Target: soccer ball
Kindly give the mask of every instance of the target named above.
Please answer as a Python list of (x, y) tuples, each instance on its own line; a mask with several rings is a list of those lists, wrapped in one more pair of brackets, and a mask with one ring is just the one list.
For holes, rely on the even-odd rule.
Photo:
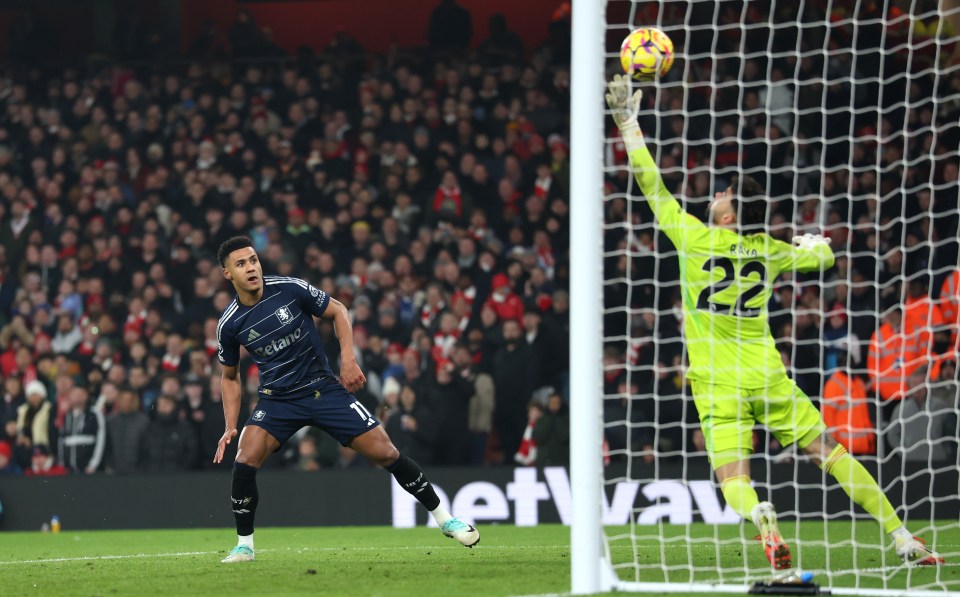
[(621, 46), (620, 57), (623, 70), (636, 81), (650, 81), (666, 75), (672, 66), (674, 59), (674, 48), (672, 40), (661, 29), (649, 27), (633, 30), (624, 40)]

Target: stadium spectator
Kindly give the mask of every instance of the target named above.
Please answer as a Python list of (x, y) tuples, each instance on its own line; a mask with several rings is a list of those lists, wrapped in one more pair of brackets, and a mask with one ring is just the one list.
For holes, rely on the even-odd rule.
[(60, 476), (69, 474), (70, 471), (64, 466), (58, 463), (47, 447), (40, 445), (33, 447), (30, 465), (24, 472), (24, 476)]
[(4, 422), (16, 419), (18, 408), (25, 403), (25, 396), (23, 390), (21, 379), (16, 376), (9, 376), (4, 379), (3, 395), (0, 401), (0, 421)]
[(7, 475), (18, 475), (22, 472), (13, 456), (13, 445), (5, 439), (0, 439), (0, 476)]
[(472, 18), (468, 10), (458, 4), (456, 0), (442, 0), (431, 13), (428, 31), (428, 41), (432, 49), (443, 52), (457, 53), (462, 52), (469, 47), (472, 36)]
[(956, 452), (957, 436), (958, 431), (956, 414), (957, 402), (956, 386), (953, 379), (946, 379), (934, 394), (928, 385), (926, 366), (921, 366), (909, 376), (909, 388), (903, 399), (896, 405), (890, 425), (886, 430), (889, 446), (903, 458), (908, 461), (924, 463), (936, 463), (944, 461)]
[(197, 442), (194, 431), (189, 424), (179, 419), (176, 399), (170, 394), (162, 394), (157, 398), (155, 418), (150, 423), (143, 437), (142, 449), (143, 453), (143, 468), (149, 472), (170, 472), (187, 470), (195, 465), (198, 452)]
[(938, 363), (940, 366), (937, 375), (933, 376), (933, 369), (931, 369), (931, 377), (930, 400), (933, 408), (943, 417), (941, 429), (944, 435), (947, 459), (953, 461), (960, 451), (960, 418), (957, 413), (960, 408), (960, 381), (957, 374), (957, 358), (947, 358)]
[(466, 465), (469, 461), (470, 442), (469, 419), (469, 403), (473, 393), (473, 389), (468, 381), (461, 376), (455, 374), (456, 366), (452, 361), (442, 357), (436, 360), (435, 372), (423, 388), (422, 394), (424, 401), (434, 413), (437, 429), (434, 442), (435, 452), (434, 463), (442, 465)]
[[(535, 387), (539, 389), (550, 388), (547, 393), (559, 384), (564, 365), (564, 351), (565, 338), (559, 335), (549, 321), (544, 321), (541, 311), (537, 305), (533, 304), (525, 308), (522, 319), (526, 342), (537, 356), (538, 367)], [(547, 396), (544, 392), (544, 401)]]
[(129, 387), (120, 389), (115, 411), (106, 417), (108, 445), (106, 460), (106, 470), (119, 474), (128, 474), (142, 471), (142, 464), (143, 452), (142, 447), (150, 422), (146, 414), (140, 410), (140, 400), (135, 391)]
[[(228, 33), (232, 52), (235, 57), (242, 58), (255, 58), (261, 55), (266, 41), (262, 32), (247, 9), (240, 9), (237, 13), (235, 22)], [(192, 104), (189, 109), (193, 108)]]
[(536, 442), (537, 448), (536, 466), (569, 466), (570, 421), (566, 404), (560, 394), (555, 392), (548, 397), (545, 410), (533, 430), (532, 439)]
[(523, 56), (524, 46), (522, 39), (514, 32), (508, 29), (506, 17), (499, 12), (490, 16), (488, 24), (490, 34), (488, 38), (481, 43), (478, 49), (478, 53), (482, 61), (489, 66), (497, 67), (507, 64), (512, 66), (520, 62)]
[(493, 378), (487, 373), (480, 370), (468, 344), (461, 342), (454, 348), (453, 361), (456, 367), (456, 374), (472, 385), (472, 394), (469, 400), (468, 426), (469, 430), (469, 463), (475, 465), (483, 464), (485, 460), (495, 405), (495, 391)]
[(853, 340), (839, 340), (838, 351), (838, 360), (840, 365), (827, 380), (824, 388), (821, 407), (821, 414), (829, 433), (852, 454), (861, 455), (871, 455), (876, 453), (876, 430), (870, 414), (871, 402), (868, 398), (866, 387), (861, 377), (854, 372), (854, 365), (859, 359), (859, 347)]
[(418, 462), (425, 461), (429, 464), (434, 464), (434, 458), (438, 452), (435, 448), (436, 439), (439, 431), (437, 421), (431, 408), (421, 403), (414, 387), (409, 385), (402, 385), (399, 389), (397, 406), (386, 419), (386, 431), (393, 441), (397, 448)]
[(910, 281), (907, 285), (907, 297), (903, 308), (904, 364), (907, 371), (911, 371), (915, 368), (929, 359), (932, 353), (932, 338), (934, 330), (946, 327), (946, 321), (941, 311), (939, 304), (928, 296), (928, 286), (926, 274)]
[(312, 434), (308, 433), (303, 436), (297, 445), (298, 455), (296, 466), (298, 470), (310, 472), (320, 470), (320, 463), (318, 459), (318, 453), (317, 438)]
[(502, 323), (503, 346), (494, 354), (492, 372), (495, 391), (494, 425), (505, 461), (509, 463), (518, 449), (527, 423), (526, 408), (533, 395), (536, 385), (536, 378), (538, 370), (537, 356), (532, 349), (523, 339), (519, 320), (507, 319)]
[(500, 273), (493, 276), (491, 283), (491, 290), (490, 295), (483, 307), (491, 309), (499, 321), (511, 320), (520, 322), (524, 314), (524, 308), (522, 300), (514, 291), (511, 285), (509, 277), (505, 274)]
[[(883, 323), (871, 337), (867, 360), (867, 370), (872, 388), (886, 405), (893, 404), (903, 396), (905, 380), (903, 368), (904, 338), (902, 331), (902, 307), (898, 304), (893, 304), (887, 308), (883, 315)], [(884, 407), (884, 422), (889, 421), (893, 406)]]
[(53, 406), (47, 399), (47, 388), (40, 382), (36, 380), (28, 384), (25, 390), (26, 402), (17, 408), (17, 439), (14, 451), (19, 454), (26, 454), (26, 459), (22, 455), (17, 458), (19, 466), (25, 469), (30, 466), (29, 459), (32, 449), (38, 446), (45, 447), (48, 453), (52, 452), (50, 447), (58, 445), (58, 430), (55, 424), (56, 417)]
[(73, 473), (91, 474), (97, 472), (102, 463), (106, 447), (106, 425), (103, 415), (89, 404), (89, 393), (86, 388), (78, 386), (71, 389), (69, 395), (69, 407), (64, 417), (62, 432), (59, 438), (59, 461)]

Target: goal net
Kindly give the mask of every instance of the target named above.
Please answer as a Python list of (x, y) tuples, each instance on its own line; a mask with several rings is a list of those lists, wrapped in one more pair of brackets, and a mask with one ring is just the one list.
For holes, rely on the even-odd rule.
[[(944, 0), (778, 0), (739, 2), (639, 2), (606, 0), (603, 72), (593, 74), (596, 87), (619, 72), (619, 43), (633, 27), (658, 26), (673, 39), (678, 57), (670, 73), (657, 83), (645, 84), (640, 126), (667, 187), (690, 214), (706, 221), (708, 201), (738, 174), (756, 178), (769, 198), (767, 231), (788, 244), (795, 235), (822, 234), (830, 239), (837, 263), (824, 271), (785, 271), (775, 280), (758, 280), (773, 287), (767, 308), (770, 332), (789, 375), (818, 408), (830, 434), (871, 472), (908, 530), (945, 557), (945, 566), (904, 566), (878, 522), (851, 501), (840, 485), (800, 451), (758, 426), (749, 433), (751, 479), (760, 499), (774, 503), (795, 568), (814, 573), (814, 581), (838, 594), (868, 595), (960, 591), (960, 463), (958, 459), (957, 320), (960, 277), (958, 270), (958, 149), (960, 138), (960, 2)], [(617, 130), (608, 114), (604, 120), (602, 229), (594, 267), (602, 260), (603, 340), (595, 356), (572, 333), (576, 368), (602, 363), (602, 398), (593, 408), (602, 421), (602, 445), (586, 445), (600, 464), (600, 589), (739, 592), (774, 575), (751, 520), (742, 520), (726, 503), (706, 454), (706, 442), (691, 391), (680, 279), (687, 260), (659, 229), (631, 174)], [(577, 63), (577, 26), (575, 18), (573, 135), (576, 144), (578, 86), (592, 85)], [(724, 265), (713, 262), (711, 294), (724, 292)], [(600, 158), (574, 154), (573, 170), (598, 168)], [(578, 218), (574, 196), (574, 226), (587, 233), (596, 220)], [(753, 409), (771, 388), (753, 388)], [(750, 256), (733, 255), (728, 261), (740, 269)], [(598, 3), (580, 2), (573, 11), (597, 10)], [(743, 295), (738, 300), (756, 312), (760, 306)], [(574, 560), (574, 593), (591, 585), (579, 583)], [(744, 292), (739, 279), (728, 291)]]

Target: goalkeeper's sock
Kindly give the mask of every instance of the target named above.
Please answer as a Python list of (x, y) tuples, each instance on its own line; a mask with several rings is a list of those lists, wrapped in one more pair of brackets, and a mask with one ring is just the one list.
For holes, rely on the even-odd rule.
[(440, 499), (433, 487), (418, 464), (413, 460), (401, 453), (397, 461), (384, 468), (391, 473), (402, 488), (418, 500), (426, 509), (432, 513), (440, 506)]
[(842, 445), (838, 445), (830, 454), (820, 468), (833, 476), (852, 500), (874, 517), (882, 526), (885, 532), (889, 534), (902, 527), (903, 523), (871, 474), (857, 460), (850, 456)]
[(751, 514), (753, 510), (759, 503), (758, 495), (751, 485), (749, 476), (744, 475), (726, 478), (721, 484), (721, 491), (728, 505), (742, 518), (747, 520), (751, 520)]
[[(238, 536), (242, 538), (248, 537), (252, 544), (252, 535), (254, 531), (254, 521), (255, 513), (258, 502), (258, 490), (256, 480), (257, 468), (241, 463), (234, 462), (231, 498), (232, 508), (235, 516)], [(238, 544), (243, 544), (243, 540)]]

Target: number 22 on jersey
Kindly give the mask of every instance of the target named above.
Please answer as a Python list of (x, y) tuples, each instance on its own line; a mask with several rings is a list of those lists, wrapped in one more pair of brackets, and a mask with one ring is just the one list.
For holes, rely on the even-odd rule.
[[(746, 305), (762, 292), (766, 283), (767, 273), (765, 265), (759, 261), (747, 261), (738, 270), (732, 259), (725, 257), (715, 257), (703, 263), (702, 270), (709, 275), (716, 269), (722, 270), (723, 277), (709, 285), (700, 292), (696, 306), (698, 310), (704, 310), (716, 314), (724, 314), (740, 317), (757, 317), (761, 312), (762, 305), (750, 307)], [(733, 297), (733, 301), (728, 304), (718, 301), (729, 300), (731, 293), (725, 293), (739, 277), (741, 282), (738, 287), (746, 286), (741, 292)]]

